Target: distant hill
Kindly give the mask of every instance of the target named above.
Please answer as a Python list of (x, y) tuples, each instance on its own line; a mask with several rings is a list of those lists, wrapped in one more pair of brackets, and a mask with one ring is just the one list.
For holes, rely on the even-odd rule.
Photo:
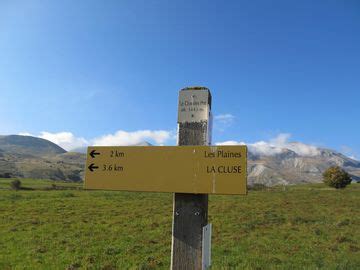
[(8, 136), (0, 136), (0, 148), (3, 152), (15, 154), (19, 155), (23, 155), (40, 156), (61, 154), (67, 152), (63, 148), (49, 141), (39, 138), (30, 136), (14, 135), (10, 135)]
[[(336, 165), (342, 167), (350, 173), (355, 181), (360, 181), (360, 161), (355, 160), (333, 150), (309, 146), (299, 143), (292, 143), (287, 147), (279, 148), (273, 147), (264, 152), (261, 148), (250, 145), (248, 147), (248, 181), (249, 185), (259, 183), (270, 186), (275, 185), (283, 185), (303, 183), (314, 183), (322, 181), (322, 174), (328, 167)], [(86, 148), (76, 149), (71, 152), (66, 152), (65, 150), (53, 143), (43, 139), (26, 136), (11, 135), (9, 136), (0, 136), (0, 177), (16, 177), (48, 179), (71, 181), (80, 181), (83, 179), (86, 156)], [(152, 144), (147, 142), (143, 142), (136, 145), (143, 146), (148, 146)], [(303, 148), (311, 150), (304, 152)]]
[(28, 136), (10, 135), (8, 136), (0, 136), (0, 177), (38, 178), (71, 181), (81, 181), (84, 168), (85, 159), (85, 155), (77, 153), (67, 153), (64, 149), (49, 141), (39, 138)]
[(71, 149), (71, 152), (79, 153), (86, 154), (87, 152), (87, 147), (79, 147), (77, 148)]

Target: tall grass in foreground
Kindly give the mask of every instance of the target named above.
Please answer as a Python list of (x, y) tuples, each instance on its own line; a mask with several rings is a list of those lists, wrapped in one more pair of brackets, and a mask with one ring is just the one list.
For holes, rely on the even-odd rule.
[[(45, 190), (55, 182), (34, 180), (22, 180), (23, 186), (42, 190), (22, 190), (18, 191), (6, 190), (5, 180), (0, 180), (0, 269), (168, 269), (170, 264), (172, 204), (172, 195), (163, 193), (112, 192), (76, 190), (80, 186), (75, 184), (72, 190)], [(212, 253), (213, 269), (359, 269), (360, 261), (360, 184), (352, 184), (343, 190), (333, 190), (319, 184), (276, 188), (249, 192), (248, 196), (210, 196), (209, 211), (210, 221), (213, 225)], [(56, 183), (59, 187), (65, 183)]]

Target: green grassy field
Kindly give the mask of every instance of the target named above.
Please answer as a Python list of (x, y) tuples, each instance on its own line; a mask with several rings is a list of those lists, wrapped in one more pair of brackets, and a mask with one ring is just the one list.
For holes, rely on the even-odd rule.
[[(145, 193), (88, 191), (79, 190), (80, 184), (55, 183), (57, 186), (73, 189), (65, 190), (45, 190), (55, 182), (39, 180), (22, 180), (23, 186), (37, 189), (16, 191), (8, 190), (10, 180), (0, 179), (0, 269), (169, 269), (171, 242), (172, 194)], [(343, 190), (334, 190), (320, 185), (306, 185), (249, 192), (248, 196), (210, 196), (209, 211), (210, 220), (213, 225), (212, 269), (360, 269), (360, 184), (353, 184)]]

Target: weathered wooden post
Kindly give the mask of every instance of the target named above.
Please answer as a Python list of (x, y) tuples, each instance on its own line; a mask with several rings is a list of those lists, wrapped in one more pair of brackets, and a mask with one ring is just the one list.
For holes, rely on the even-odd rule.
[[(203, 269), (203, 228), (207, 225), (208, 219), (208, 194), (202, 194), (174, 193), (173, 202), (173, 216), (171, 268), (175, 270), (182, 269)], [(211, 94), (208, 88), (202, 87), (189, 87), (181, 90), (179, 94), (178, 117), (178, 145), (211, 145), (211, 140), (212, 117), (211, 112)]]

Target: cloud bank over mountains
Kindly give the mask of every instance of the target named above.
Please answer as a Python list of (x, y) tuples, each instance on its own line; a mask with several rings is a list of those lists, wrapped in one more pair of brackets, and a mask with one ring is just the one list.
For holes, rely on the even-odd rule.
[(44, 131), (39, 134), (40, 135), (35, 135), (27, 132), (19, 133), (18, 135), (30, 136), (42, 138), (52, 142), (58, 145), (68, 151), (76, 148), (83, 147), (89, 145), (89, 141), (82, 137), (76, 137), (73, 133), (65, 131), (63, 132), (53, 133)]
[(110, 134), (99, 137), (92, 140), (92, 145), (104, 146), (109, 145), (132, 145), (141, 143), (149, 140), (154, 141), (157, 145), (162, 145), (168, 141), (173, 137), (172, 132), (163, 130), (154, 130), (156, 131), (148, 130), (142, 130), (131, 132), (120, 130), (112, 134)]
[(247, 145), (250, 152), (256, 155), (271, 156), (283, 153), (287, 149), (292, 151), (301, 156), (316, 156), (320, 154), (320, 150), (315, 146), (301, 143), (297, 142), (289, 142), (290, 137), (291, 139), (291, 134), (286, 133), (282, 133), (274, 138), (267, 141), (260, 141), (253, 143), (249, 143), (233, 141), (227, 141), (215, 143), (218, 145)]
[(145, 141), (153, 142), (158, 145), (162, 145), (174, 139), (174, 135), (172, 131), (160, 130), (141, 130), (130, 132), (121, 130), (117, 130), (114, 134), (108, 134), (91, 139), (86, 139), (82, 137), (76, 137), (73, 133), (69, 132), (60, 132), (56, 133), (46, 132), (42, 132), (38, 135), (31, 134), (26, 132), (21, 133), (18, 135), (23, 135), (37, 137), (48, 140), (58, 145), (68, 151), (79, 148), (85, 147), (90, 145), (97, 146), (117, 145), (120, 146), (133, 145), (141, 143)]
[[(76, 137), (73, 133), (65, 131), (56, 133), (46, 132), (42, 132), (38, 135), (34, 135), (29, 133), (21, 133), (18, 135), (27, 135), (42, 138), (50, 141), (60, 146), (68, 151), (85, 147), (90, 145), (97, 146), (103, 146), (116, 145), (121, 146), (141, 144), (146, 141), (156, 145), (165, 145), (174, 144), (176, 139), (176, 135), (174, 131), (162, 130), (147, 130), (129, 131), (119, 130), (112, 134), (107, 134), (90, 139), (86, 139), (82, 137)], [(247, 145), (250, 152), (255, 155), (266, 156), (272, 156), (280, 154), (290, 150), (303, 157), (313, 157), (321, 155), (321, 149), (313, 145), (301, 143), (302, 142), (290, 142), (291, 134), (285, 133), (281, 133), (268, 141), (258, 141), (253, 143), (249, 143), (233, 140), (214, 143), (217, 145)], [(352, 159), (357, 159), (356, 156), (347, 151), (339, 150)]]

